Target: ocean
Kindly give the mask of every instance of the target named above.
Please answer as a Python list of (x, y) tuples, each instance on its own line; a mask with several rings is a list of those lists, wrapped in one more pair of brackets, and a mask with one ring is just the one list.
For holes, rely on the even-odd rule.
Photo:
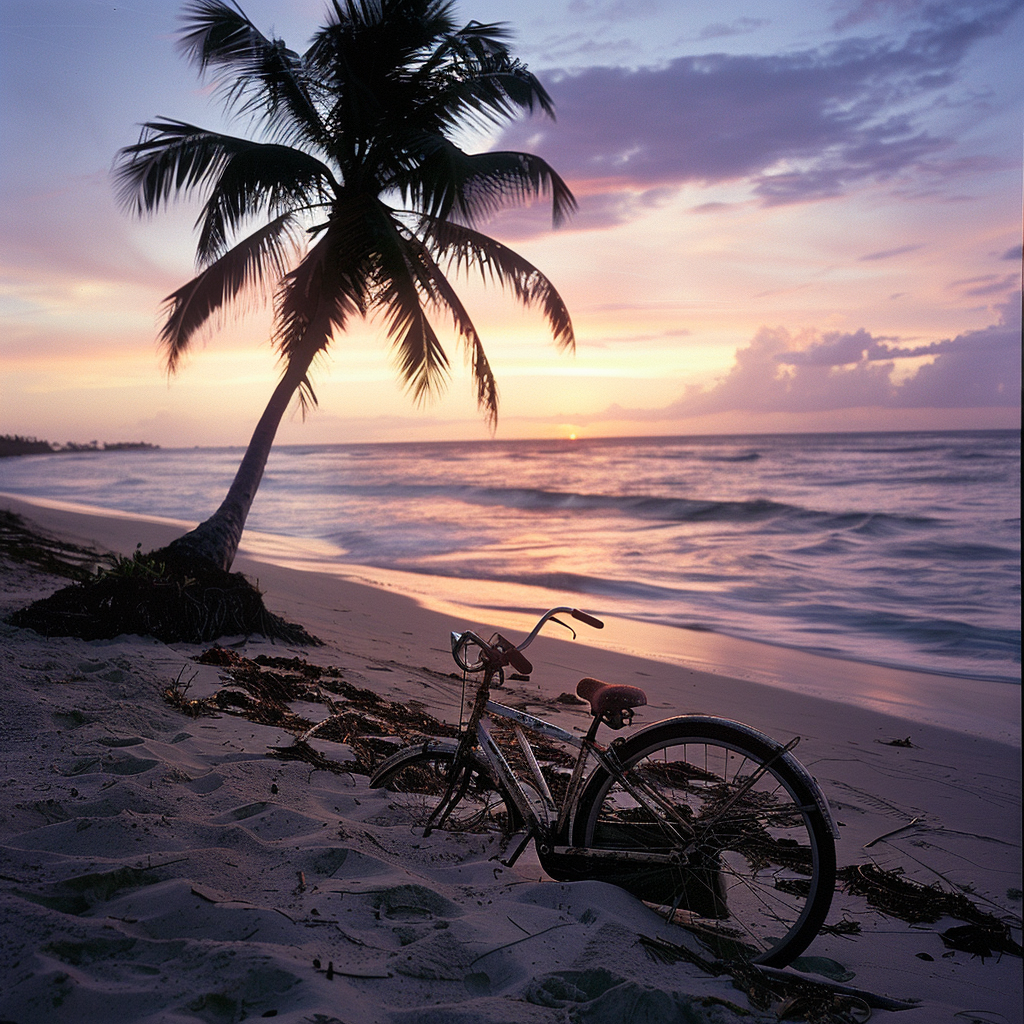
[[(978, 679), (1020, 682), (1020, 432), (974, 431), (282, 446), (275, 449), (248, 521), (250, 529), (289, 541), (316, 541), (321, 561), (430, 576), (457, 601), (461, 580), (540, 587), (590, 612), (721, 634), (856, 661)], [(238, 464), (241, 448), (202, 448), (63, 453), (0, 459), (0, 491), (196, 522), (217, 507)], [(538, 590), (537, 611), (550, 595)]]

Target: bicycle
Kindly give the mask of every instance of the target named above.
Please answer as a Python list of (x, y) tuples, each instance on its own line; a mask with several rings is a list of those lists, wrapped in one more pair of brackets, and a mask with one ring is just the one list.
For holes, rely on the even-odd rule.
[[(505, 667), (527, 678), (534, 669), (523, 653), (549, 620), (575, 632), (558, 614), (602, 629), (601, 620), (565, 605), (548, 610), (518, 646), (498, 633), (486, 641), (471, 631), (451, 632), (451, 650), (464, 676), (483, 672), (468, 719), (460, 728), (459, 739), (426, 738), (393, 754), (374, 771), (369, 785), (391, 790), (391, 810), (428, 834), (434, 828), (525, 833), (503, 863), (511, 866), (533, 840), (544, 872), (559, 881), (596, 879), (616, 884), (697, 936), (721, 960), (739, 958), (772, 967), (784, 967), (804, 950), (824, 923), (834, 891), (836, 828), (824, 793), (791, 753), (799, 738), (782, 745), (746, 725), (711, 716), (689, 715), (662, 720), (603, 746), (595, 737), (602, 724), (617, 732), (631, 724), (635, 709), (648, 703), (641, 688), (583, 678), (576, 695), (589, 704), (592, 720), (584, 737), (490, 699), (491, 687), (503, 685)], [(577, 750), (574, 760), (542, 767), (526, 733)], [(490, 726), (508, 722), (514, 739), (503, 749)]]

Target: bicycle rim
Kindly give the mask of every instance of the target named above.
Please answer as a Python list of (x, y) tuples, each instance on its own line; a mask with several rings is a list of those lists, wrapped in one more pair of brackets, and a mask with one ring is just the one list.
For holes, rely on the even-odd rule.
[[(394, 755), (373, 774), (371, 785), (389, 790), (389, 822), (423, 828), (447, 790), (449, 770), (454, 759), (454, 751), (445, 749), (424, 749), (417, 747)], [(509, 834), (518, 827), (519, 815), (511, 800), (506, 801), (489, 772), (481, 764), (473, 764), (457, 790), (460, 795), (458, 802), (443, 824), (436, 826), (448, 831)]]
[(751, 730), (718, 720), (700, 719), (654, 726), (623, 744), (618, 755), (632, 777), (665, 800), (686, 823), (682, 825), (652, 799), (639, 800), (600, 768), (582, 794), (573, 827), (573, 845), (607, 849), (680, 852), (680, 864), (640, 868), (623, 861), (612, 880), (695, 934), (717, 957), (783, 966), (804, 950), (824, 921), (834, 892), (835, 843), (807, 775), (779, 745)]

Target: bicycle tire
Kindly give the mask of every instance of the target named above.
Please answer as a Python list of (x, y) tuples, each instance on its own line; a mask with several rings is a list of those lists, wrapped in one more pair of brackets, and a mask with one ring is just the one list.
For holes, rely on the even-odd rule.
[[(786, 966), (807, 947), (824, 923), (835, 888), (836, 860), (833, 828), (825, 799), (809, 774), (782, 745), (746, 726), (711, 717), (691, 716), (655, 724), (616, 746), (617, 757), (633, 778), (641, 778), (682, 814), (693, 831), (687, 844), (671, 834), (670, 817), (663, 809), (654, 814), (633, 797), (601, 766), (592, 774), (578, 802), (571, 829), (571, 845), (590, 848), (656, 851), (688, 850), (678, 865), (637, 868), (623, 866), (603, 876), (659, 909), (667, 918), (689, 929), (721, 959), (740, 959), (775, 967)], [(760, 772), (756, 783), (736, 795), (745, 780)]]
[[(447, 788), (449, 771), (457, 749), (457, 742), (440, 740), (421, 743), (403, 749), (390, 757), (376, 769), (370, 779), (370, 788), (384, 788), (392, 792), (389, 807), (393, 823), (424, 827)], [(447, 831), (509, 834), (521, 828), (521, 817), (514, 803), (494, 778), (489, 766), (482, 758), (474, 757), (469, 776), (460, 800), (441, 828)]]

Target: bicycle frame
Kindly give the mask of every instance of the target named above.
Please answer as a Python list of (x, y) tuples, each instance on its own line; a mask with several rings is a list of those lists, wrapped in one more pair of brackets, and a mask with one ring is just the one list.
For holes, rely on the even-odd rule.
[[(474, 741), (527, 824), (525, 836), (506, 863), (512, 865), (532, 839), (536, 839), (542, 866), (555, 878), (560, 873), (544, 860), (561, 860), (571, 876), (573, 863), (598, 861), (674, 865), (684, 863), (697, 846), (697, 837), (690, 823), (657, 790), (619, 764), (614, 747), (602, 747), (595, 739), (601, 718), (596, 716), (583, 739), (538, 717), (508, 707), (489, 698), (494, 677), (501, 678), (501, 664), (522, 665), (521, 670), (532, 671), (532, 667), (520, 652), (534, 639), (545, 622), (559, 612), (570, 611), (573, 616), (589, 622), (592, 618), (574, 609), (558, 608), (546, 613), (519, 647), (497, 634), (489, 645), (472, 633), (452, 633), (452, 648), (457, 662), (466, 672), (484, 670), (451, 770), (447, 791), (427, 823), (425, 835), (436, 825), (442, 825), (462, 797), (457, 791), (460, 774)], [(597, 849), (567, 846), (571, 816), (590, 776), (584, 773), (590, 754), (596, 759), (597, 768), (606, 771), (639, 805), (661, 819), (663, 827), (675, 831), (676, 848), (670, 853), (649, 853), (628, 849)], [(561, 807), (557, 807), (523, 728), (579, 750), (578, 756)], [(536, 785), (533, 800), (488, 727), (488, 715), (509, 720)], [(786, 755), (799, 740), (794, 739), (752, 775), (719, 812), (723, 813), (757, 782), (774, 759)], [(457, 654), (468, 636), (486, 655), (472, 666)], [(822, 796), (818, 805), (834, 834), (831, 814)]]
[[(485, 715), (480, 716), (476, 731), (478, 746), (527, 823), (526, 836), (505, 863), (510, 867), (532, 839), (536, 839), (541, 857), (549, 855), (589, 861), (626, 862), (667, 865), (681, 863), (688, 851), (686, 847), (667, 854), (648, 853), (632, 850), (598, 850), (567, 846), (564, 840), (569, 826), (569, 816), (588, 777), (585, 772), (588, 755), (593, 755), (599, 767), (603, 767), (641, 803), (652, 811), (651, 803), (656, 804), (676, 822), (680, 830), (680, 841), (686, 843), (694, 838), (692, 830), (683, 818), (642, 781), (634, 779), (620, 768), (611, 750), (598, 744), (594, 738), (598, 722), (597, 718), (585, 737), (581, 738), (547, 721), (488, 699), (485, 706), (486, 715), (503, 718), (513, 723), (517, 740), (537, 785), (536, 793), (540, 798), (542, 816), (492, 734)], [(524, 727), (532, 732), (575, 748), (579, 752), (568, 787), (560, 808), (556, 804), (544, 779), (532, 747), (523, 732)]]

